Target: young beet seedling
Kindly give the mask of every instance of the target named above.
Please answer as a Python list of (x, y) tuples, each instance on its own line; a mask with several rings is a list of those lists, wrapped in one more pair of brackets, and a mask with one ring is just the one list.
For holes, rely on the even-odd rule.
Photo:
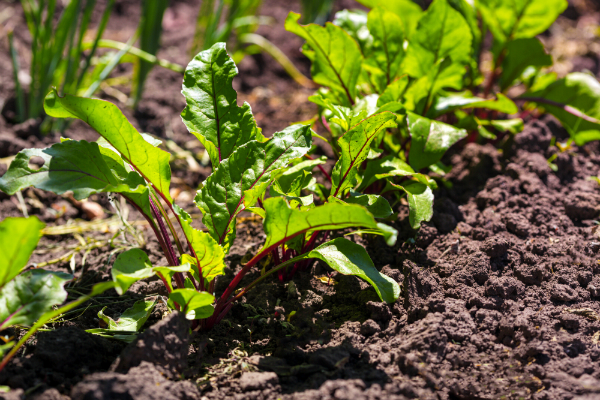
[[(323, 160), (305, 160), (313, 142), (310, 126), (293, 125), (267, 139), (257, 127), (249, 105), (238, 106), (236, 93), (231, 84), (238, 70), (221, 42), (195, 56), (186, 69), (182, 91), (188, 103), (181, 116), (188, 129), (205, 145), (214, 170), (198, 191), (194, 201), (202, 212), (206, 232), (193, 228), (190, 215), (173, 203), (169, 193), (171, 173), (168, 154), (157, 147), (160, 142), (138, 132), (114, 105), (106, 101), (69, 96), (60, 97), (54, 90), (45, 99), (45, 111), (52, 117), (81, 119), (97, 130), (101, 137), (97, 142), (65, 140), (46, 149), (26, 149), (19, 153), (0, 182), (0, 189), (10, 194), (30, 186), (60, 194), (71, 190), (76, 199), (86, 198), (93, 193), (108, 192), (120, 194), (148, 220), (168, 261), (169, 266), (153, 266), (142, 249), (134, 249), (123, 253), (116, 259), (112, 272), (117, 291), (123, 294), (135, 281), (157, 274), (164, 283), (169, 293), (169, 303), (194, 321), (194, 329), (210, 329), (223, 318), (235, 302), (262, 280), (276, 273), (287, 279), (296, 270), (306, 267), (306, 259), (320, 259), (342, 274), (355, 275), (371, 283), (383, 301), (394, 302), (401, 292), (396, 282), (378, 272), (364, 248), (342, 237), (327, 241), (328, 231), (351, 228), (382, 235), (390, 246), (396, 242), (396, 231), (375, 218), (389, 216), (392, 211), (386, 199), (352, 193), (358, 169), (369, 153), (372, 142), (378, 139), (387, 128), (396, 124), (394, 114), (386, 111), (358, 121), (338, 140), (342, 150), (331, 177), (331, 194), (322, 205), (315, 205), (312, 195), (301, 197), (304, 187), (319, 190), (310, 171)], [(215, 277), (224, 274), (224, 259), (236, 237), (236, 218), (244, 209), (262, 216), (266, 240), (262, 247), (242, 268), (218, 299), (214, 297)], [(242, 279), (261, 260), (271, 254), (275, 264), (252, 283), (236, 291)], [(41, 157), (45, 164), (37, 170), (29, 167), (29, 160), (35, 156)], [(183, 233), (180, 237), (167, 214), (173, 214)], [(264, 198), (270, 186), (270, 198)]]

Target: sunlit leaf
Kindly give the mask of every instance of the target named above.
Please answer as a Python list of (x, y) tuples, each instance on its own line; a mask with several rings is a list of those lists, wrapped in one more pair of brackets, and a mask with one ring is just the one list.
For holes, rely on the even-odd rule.
[(224, 159), (228, 158), (236, 148), (252, 140), (260, 139), (262, 135), (257, 127), (249, 104), (245, 103), (241, 108), (237, 104), (237, 94), (232, 85), (233, 78), (237, 75), (238, 71), (236, 65), (226, 52), (225, 43), (217, 43), (209, 49), (199, 53), (187, 66), (184, 76), (182, 93), (185, 97), (187, 104), (181, 115), (184, 122), (189, 130), (193, 134), (203, 143), (209, 154), (214, 169)]
[(41, 230), (46, 226), (37, 217), (21, 218), (14, 218), (5, 218), (0, 224), (0, 265), (0, 290), (7, 283), (17, 276), (26, 265), (41, 236)]
[(355, 275), (369, 282), (375, 289), (381, 300), (390, 303), (395, 302), (400, 295), (400, 287), (393, 279), (380, 273), (375, 267), (364, 247), (343, 238), (338, 238), (321, 245), (310, 252), (307, 257), (313, 258), (317, 258), (325, 262), (333, 269), (344, 275)]

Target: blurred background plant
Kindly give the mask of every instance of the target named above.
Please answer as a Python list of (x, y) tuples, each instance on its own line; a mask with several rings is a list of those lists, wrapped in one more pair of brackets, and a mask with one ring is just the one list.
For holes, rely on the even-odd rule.
[[(110, 17), (115, 5), (115, 0), (100, 2), (96, 0), (22, 0), (21, 4), (31, 38), (28, 54), (24, 54), (21, 47), (16, 48), (12, 31), (8, 31), (8, 37), (15, 91), (15, 102), (13, 123), (22, 123), (32, 118), (41, 121), (40, 132), (63, 131), (68, 123), (45, 117), (43, 110), (43, 99), (52, 86), (61, 92), (90, 98), (99, 90), (136, 109), (143, 95), (145, 83), (150, 72), (155, 65), (180, 73), (184, 72), (184, 66), (156, 57), (161, 44), (163, 18), (169, 5), (169, 0), (142, 0), (140, 19), (136, 31), (126, 43), (103, 38)], [(311, 80), (305, 77), (280, 49), (256, 31), (261, 25), (271, 25), (275, 23), (274, 18), (258, 15), (263, 0), (203, 0), (200, 5), (190, 52), (190, 57), (220, 41), (228, 42), (228, 50), (237, 64), (247, 55), (263, 52), (274, 58), (294, 80), (304, 87), (313, 87)], [(306, 21), (325, 22), (330, 15), (334, 0), (319, 2), (304, 0), (301, 5), (306, 12)], [(131, 76), (111, 77), (111, 73), (118, 64), (133, 63), (133, 72)], [(94, 27), (90, 27), (93, 16), (98, 14), (97, 8), (101, 14), (100, 20)], [(31, 61), (28, 72), (20, 69), (28, 55)], [(130, 92), (116, 88), (123, 85), (130, 86)], [(110, 49), (101, 54), (100, 49)]]
[[(43, 113), (43, 100), (52, 86), (59, 88), (61, 92), (66, 93), (92, 95), (86, 91), (98, 79), (107, 74), (95, 73), (91, 67), (92, 61), (98, 47), (98, 43), (104, 31), (114, 4), (114, 0), (109, 0), (106, 4), (94, 38), (87, 54), (84, 53), (84, 38), (88, 30), (91, 18), (96, 6), (96, 0), (72, 0), (64, 8), (58, 7), (56, 0), (23, 0), (21, 4), (31, 37), (31, 60), (29, 74), (19, 73), (20, 56), (15, 49), (12, 32), (8, 34), (16, 94), (16, 122), (22, 122), (28, 119), (41, 117)], [(51, 128), (51, 123), (47, 119), (44, 124), (45, 132)]]

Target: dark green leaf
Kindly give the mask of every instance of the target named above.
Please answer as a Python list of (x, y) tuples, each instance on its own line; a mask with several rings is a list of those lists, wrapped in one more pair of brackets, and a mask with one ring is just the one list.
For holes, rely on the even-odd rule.
[(290, 12), (285, 23), (285, 29), (305, 39), (312, 50), (304, 52), (312, 62), (312, 67), (311, 71), (313, 79), (316, 83), (329, 87), (336, 96), (338, 105), (353, 105), (357, 94), (356, 87), (363, 59), (360, 49), (356, 41), (339, 27), (330, 23), (323, 27), (314, 24), (304, 25), (298, 24), (299, 14)]
[(0, 224), (0, 265), (0, 290), (7, 283), (17, 276), (26, 265), (41, 236), (41, 230), (46, 226), (37, 217), (21, 218), (14, 218), (5, 218)]
[(14, 325), (22, 325), (29, 326), (35, 323), (43, 314), (52, 309), (53, 306), (63, 303), (67, 297), (67, 293), (64, 289), (64, 284), (68, 281), (72, 279), (72, 275), (56, 272), (50, 272), (39, 269), (26, 271), (5, 285), (0, 291), (0, 331)]
[[(145, 182), (138, 173), (133, 171), (127, 172), (123, 164), (112, 158), (104, 155), (102, 151), (111, 154), (110, 150), (99, 148), (97, 143), (82, 141), (67, 140), (46, 149), (26, 149), (18, 153), (7, 172), (0, 180), (0, 189), (10, 194), (31, 186), (59, 194), (71, 191), (76, 199), (82, 199), (99, 192), (110, 192), (140, 194), (147, 193)], [(37, 156), (44, 160), (44, 165), (38, 169), (34, 169), (29, 166), (30, 159)]]
[(321, 245), (313, 250), (308, 255), (309, 258), (317, 258), (325, 262), (333, 269), (344, 275), (355, 275), (369, 282), (375, 289), (381, 300), (390, 303), (395, 302), (400, 295), (400, 287), (393, 279), (380, 273), (375, 267), (372, 261), (366, 251), (363, 247), (344, 238), (338, 238)]
[(208, 229), (208, 233), (227, 251), (235, 235), (235, 217), (246, 208), (254, 205), (245, 201), (246, 192), (256, 190), (251, 194), (255, 199), (265, 190), (271, 181), (273, 172), (284, 167), (293, 160), (306, 154), (310, 148), (312, 138), (309, 126), (299, 125), (293, 125), (280, 132), (274, 134), (273, 138), (263, 143), (252, 141), (239, 148), (212, 173), (198, 192), (194, 200), (204, 215), (203, 222)]
[(462, 129), (458, 129), (452, 126), (438, 121), (430, 120), (412, 113), (407, 113), (407, 119), (408, 129), (412, 139), (409, 155), (409, 164), (417, 171), (439, 161), (448, 148), (461, 139), (467, 136), (467, 132)]
[(519, 78), (526, 68), (531, 66), (535, 67), (552, 66), (552, 57), (545, 52), (543, 44), (536, 38), (524, 38), (511, 41), (507, 44), (507, 53), (502, 63), (502, 73), (500, 76), (500, 82), (501, 90), (504, 91), (510, 87)]
[(257, 127), (249, 104), (245, 103), (241, 108), (237, 104), (237, 94), (232, 85), (233, 78), (237, 75), (238, 71), (236, 65), (226, 52), (225, 43), (217, 43), (209, 49), (199, 53), (188, 65), (185, 72), (182, 92), (186, 99), (187, 105), (181, 114), (183, 120), (190, 132), (196, 136), (203, 144), (210, 155), (213, 168), (217, 167), (221, 161), (229, 157), (236, 148), (252, 140), (260, 140), (262, 135)]
[(169, 164), (170, 154), (161, 150), (148, 143), (131, 124), (114, 104), (103, 100), (83, 98), (67, 95), (60, 97), (54, 90), (45, 97), (44, 108), (48, 115), (58, 118), (78, 118), (88, 123), (118, 151), (126, 162), (132, 166), (163, 195), (171, 202), (169, 191), (171, 172)]
[(331, 191), (335, 197), (341, 196), (345, 191), (353, 186), (357, 170), (362, 163), (368, 156), (371, 142), (381, 133), (387, 128), (396, 126), (396, 116), (392, 113), (388, 112), (384, 112), (365, 119), (342, 136), (338, 141), (342, 154), (332, 171), (332, 187)]

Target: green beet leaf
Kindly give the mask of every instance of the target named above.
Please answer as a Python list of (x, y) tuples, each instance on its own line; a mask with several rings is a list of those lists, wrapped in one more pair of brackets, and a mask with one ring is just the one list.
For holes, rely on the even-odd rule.
[(120, 295), (127, 291), (132, 284), (140, 280), (148, 278), (156, 274), (164, 281), (168, 289), (173, 290), (172, 278), (175, 273), (185, 273), (190, 271), (191, 266), (188, 259), (182, 260), (182, 265), (178, 266), (165, 266), (153, 267), (151, 262), (146, 253), (142, 249), (134, 248), (121, 253), (116, 259), (111, 271), (112, 278), (115, 283), (115, 289)]
[(379, 97), (377, 102), (377, 106), (381, 107), (391, 103), (398, 102), (402, 99), (407, 88), (408, 88), (409, 80), (408, 75), (403, 75), (405, 76), (400, 77), (389, 84), (384, 90)]
[(364, 207), (376, 218), (386, 218), (392, 214), (393, 212), (389, 203), (384, 197), (372, 194), (363, 194), (351, 191), (350, 192), (350, 196), (342, 200), (338, 199), (334, 197), (330, 197), (330, 201), (335, 202), (351, 204), (358, 204)]
[(410, 38), (416, 30), (418, 22), (423, 14), (423, 12), (420, 6), (411, 0), (356, 0), (360, 3), (369, 8), (373, 9), (377, 7), (382, 7), (400, 17), (401, 25), (405, 37)]
[[(26, 149), (18, 153), (5, 175), (0, 178), (0, 190), (12, 195), (17, 191), (31, 186), (59, 194), (71, 191), (76, 199), (82, 199), (99, 192), (114, 192), (139, 198), (146, 196), (148, 192), (143, 179), (138, 173), (133, 171), (127, 172), (122, 162), (120, 164), (110, 156), (111, 151), (99, 147), (97, 143), (82, 141), (67, 140), (45, 149)], [(37, 169), (31, 168), (28, 163), (32, 157), (39, 157), (43, 159), (44, 165)]]
[(383, 92), (387, 86), (397, 78), (400, 72), (400, 67), (405, 55), (404, 46), (404, 35), (401, 27), (402, 19), (395, 14), (380, 7), (378, 7), (369, 12), (368, 17), (368, 28), (373, 37), (373, 44), (371, 53), (365, 61), (365, 66), (368, 66), (379, 93)]
[(508, 89), (515, 81), (519, 79), (522, 73), (529, 67), (542, 67), (552, 65), (552, 59), (551, 55), (547, 54), (543, 45), (538, 38), (524, 38), (511, 41), (506, 45), (507, 53), (502, 63), (502, 73), (500, 76), (500, 86), (502, 91)]
[(292, 191), (292, 187), (293, 183), (298, 181), (299, 178), (304, 178), (304, 173), (306, 172), (310, 173), (317, 165), (321, 165), (326, 163), (327, 159), (324, 155), (320, 157), (315, 159), (307, 159), (299, 162), (290, 167), (279, 176), (276, 181), (281, 189), (283, 193), (289, 193)]
[(56, 272), (50, 272), (36, 268), (35, 270), (27, 271), (19, 275), (14, 279), (6, 284), (0, 291), (0, 331), (14, 325), (20, 325), (29, 326), (33, 324), (45, 313), (51, 310), (53, 306), (63, 303), (67, 297), (67, 293), (64, 288), (64, 284), (68, 281), (72, 279), (72, 275)]
[(336, 238), (317, 247), (308, 254), (308, 258), (316, 258), (325, 262), (333, 269), (344, 275), (352, 275), (360, 277), (372, 285), (375, 289), (381, 300), (390, 303), (395, 302), (400, 295), (400, 286), (391, 278), (382, 274), (377, 270), (365, 249), (361, 246), (344, 238)]
[(383, 193), (390, 191), (401, 191), (406, 193), (409, 206), (409, 221), (412, 228), (416, 230), (420, 228), (421, 222), (425, 222), (430, 221), (433, 215), (433, 206), (434, 196), (430, 186), (424, 180), (418, 181), (409, 180), (401, 183), (402, 184), (395, 184), (388, 181), (384, 190)]
[(246, 193), (252, 191), (252, 197), (257, 199), (271, 181), (273, 172), (288, 165), (292, 160), (302, 156), (310, 150), (312, 137), (310, 127), (303, 125), (293, 125), (280, 132), (274, 134), (273, 138), (263, 143), (252, 141), (240, 147), (227, 159), (223, 161), (207, 179), (195, 198), (196, 204), (204, 214), (203, 221), (213, 239), (227, 251), (235, 235), (235, 220), (238, 214), (246, 208), (254, 205), (244, 201)]
[(468, 92), (463, 94), (455, 94), (438, 98), (433, 109), (434, 113), (433, 117), (436, 117), (445, 113), (458, 109), (483, 108), (502, 112), (508, 114), (514, 114), (518, 112), (518, 109), (514, 102), (504, 95), (500, 93), (497, 94), (497, 99), (486, 99), (474, 97)]
[(157, 297), (146, 300), (139, 300), (131, 307), (124, 311), (116, 321), (104, 314), (105, 307), (100, 311), (98, 313), (98, 317), (108, 325), (107, 331), (117, 331), (138, 332), (142, 327), (149, 317), (153, 310), (157, 301)]
[(428, 119), (412, 113), (407, 113), (407, 121), (408, 129), (412, 139), (409, 155), (409, 164), (417, 171), (439, 161), (448, 148), (461, 139), (467, 136), (467, 132), (462, 129), (458, 129), (453, 126), (437, 121)]
[(19, 274), (26, 265), (32, 253), (36, 247), (41, 236), (41, 230), (46, 226), (37, 217), (21, 218), (15, 218), (9, 217), (0, 222), (0, 255), (0, 289)]
[[(600, 139), (600, 84), (593, 76), (583, 73), (571, 73), (549, 85), (543, 90), (523, 95), (535, 101), (535, 98), (541, 98), (538, 104), (542, 106), (550, 113), (560, 120), (563, 125), (579, 146), (591, 141)], [(564, 107), (571, 107), (572, 111), (583, 114), (586, 119), (567, 111)], [(549, 104), (543, 100), (554, 102)]]
[(252, 140), (262, 140), (262, 135), (257, 127), (249, 104), (245, 103), (241, 108), (237, 104), (237, 94), (232, 85), (233, 78), (237, 75), (238, 71), (236, 65), (226, 52), (225, 43), (217, 43), (209, 49), (199, 53), (187, 66), (184, 76), (182, 92), (186, 99), (187, 104), (181, 115), (183, 120), (189, 131), (201, 141), (209, 153), (213, 167), (217, 167), (221, 161), (229, 157), (236, 148)]
[(169, 162), (170, 155), (149, 143), (131, 124), (117, 107), (113, 104), (103, 100), (84, 98), (68, 95), (62, 97), (54, 90), (46, 96), (44, 103), (44, 109), (49, 116), (60, 118), (78, 118), (87, 123), (93, 128), (120, 153), (124, 160), (136, 170), (162, 194), (168, 201), (172, 201), (169, 192), (171, 173)]
[(305, 39), (311, 50), (304, 52), (312, 62), (311, 72), (314, 82), (329, 87), (335, 95), (338, 104), (346, 106), (353, 105), (357, 94), (357, 85), (363, 59), (359, 46), (356, 41), (341, 28), (328, 22), (325, 27), (314, 24), (300, 25), (298, 21), (301, 15), (291, 12), (285, 22), (285, 29)]
[(396, 126), (396, 116), (390, 112), (384, 112), (365, 119), (345, 133), (338, 141), (342, 153), (341, 157), (335, 165), (331, 173), (332, 183), (332, 187), (331, 191), (334, 197), (339, 197), (353, 186), (357, 171), (359, 167), (369, 154), (371, 142), (381, 133), (387, 128)]
[[(194, 251), (196, 257), (189, 257), (189, 264), (200, 267), (203, 278), (210, 282), (218, 275), (223, 275), (225, 266), (224, 261), (225, 254), (223, 248), (207, 233), (196, 229), (191, 226), (192, 219), (190, 215), (182, 209), (175, 205), (174, 208), (180, 218), (184, 232), (190, 243)], [(195, 272), (199, 274), (196, 268), (193, 268)]]
[(416, 33), (411, 37), (403, 67), (404, 71), (413, 77), (420, 78), (426, 76), (442, 59), (451, 59), (451, 64), (442, 70), (436, 78), (440, 87), (450, 87), (459, 90), (463, 83), (463, 76), (465, 72), (464, 66), (470, 61), (471, 55), (472, 34), (469, 26), (461, 14), (451, 7), (446, 0), (434, 0), (419, 22)]
[(214, 308), (212, 305), (214, 301), (214, 296), (207, 292), (198, 292), (193, 289), (185, 288), (187, 289), (177, 289), (169, 294), (169, 300), (176, 303), (181, 307), (181, 311), (185, 314), (186, 318), (191, 320), (196, 319), (201, 319), (210, 317), (214, 313)]
[(120, 254), (113, 265), (111, 273), (113, 280), (117, 285), (115, 288), (120, 295), (127, 291), (132, 284), (142, 279), (148, 278), (154, 275), (154, 271), (152, 269), (152, 264), (148, 256), (143, 250), (135, 248), (126, 251)]
[(415, 175), (415, 171), (405, 162), (394, 156), (389, 155), (378, 159), (372, 160), (368, 162), (360, 184), (356, 190), (361, 192), (372, 184), (378, 180), (398, 176), (402, 177)]
[(498, 43), (504, 43), (510, 40), (522, 38), (531, 38), (545, 31), (567, 7), (567, 0), (475, 0), (476, 7)]
[(365, 208), (357, 204), (350, 204), (330, 203), (305, 211), (292, 209), (282, 197), (274, 197), (265, 200), (264, 205), (266, 216), (263, 223), (267, 237), (260, 253), (264, 253), (289, 240), (299, 235), (309, 232), (360, 227), (382, 231), (388, 245), (393, 245), (396, 240), (397, 232), (386, 225), (377, 223), (372, 214)]

